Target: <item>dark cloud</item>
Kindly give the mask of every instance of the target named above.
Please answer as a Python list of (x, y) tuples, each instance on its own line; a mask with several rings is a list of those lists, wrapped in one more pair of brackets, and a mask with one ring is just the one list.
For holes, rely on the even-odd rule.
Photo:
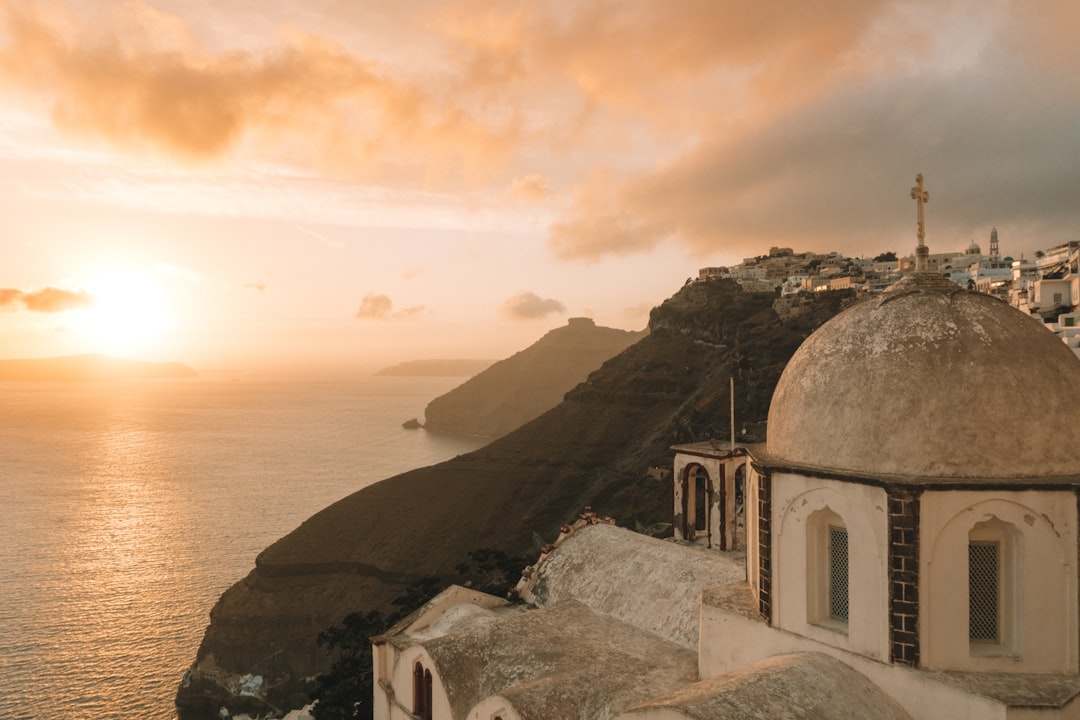
[(46, 287), (40, 290), (28, 292), (7, 288), (0, 288), (0, 309), (13, 310), (20, 304), (31, 312), (53, 313), (76, 309), (88, 308), (95, 306), (95, 300), (91, 294), (84, 290), (68, 290), (52, 287)]
[(1080, 165), (1073, 160), (1080, 156), (1080, 94), (1062, 98), (1024, 90), (1025, 78), (1003, 67), (997, 80), (988, 86), (973, 69), (961, 92), (955, 79), (902, 78), (870, 88), (854, 87), (838, 90), (826, 101), (780, 116), (740, 134), (718, 129), (665, 165), (614, 179), (594, 180), (580, 188), (572, 208), (550, 227), (549, 243), (560, 258), (594, 261), (604, 256), (650, 250), (666, 240), (679, 243), (702, 255), (720, 250), (752, 255), (771, 245), (791, 245), (806, 249), (836, 249), (852, 254), (913, 247), (915, 212), (908, 192), (916, 173), (923, 172), (933, 200), (927, 208), (927, 243), (942, 250), (958, 249), (996, 225), (1002, 232), (1002, 250), (1015, 253), (1075, 238), (1080, 221)]
[(566, 308), (560, 301), (551, 298), (545, 299), (532, 292), (527, 291), (516, 294), (504, 302), (501, 309), (502, 314), (513, 319), (526, 320), (540, 319), (553, 314), (560, 314), (565, 312)]

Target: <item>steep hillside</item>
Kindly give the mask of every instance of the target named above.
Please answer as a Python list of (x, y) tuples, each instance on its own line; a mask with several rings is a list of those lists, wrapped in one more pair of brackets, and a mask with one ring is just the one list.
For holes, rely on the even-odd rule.
[(590, 318), (572, 318), (566, 326), (550, 331), (530, 347), (493, 365), (463, 384), (429, 403), (425, 412), (427, 429), (444, 432), (500, 437), (556, 406), (567, 392), (586, 379), (588, 374), (646, 334), (596, 326)]
[(773, 308), (773, 296), (744, 293), (730, 280), (688, 284), (651, 314), (649, 335), (602, 365), (555, 408), (486, 447), (435, 466), (414, 470), (367, 487), (318, 513), (260, 554), (254, 571), (223, 594), (211, 615), (190, 686), (180, 690), (179, 704), (216, 712), (224, 697), (210, 678), (225, 673), (262, 673), (284, 698), (299, 679), (326, 670), (329, 658), (315, 645), (318, 633), (353, 611), (382, 609), (409, 584), (429, 575), (454, 580), (458, 563), (472, 550), (494, 547), (511, 555), (533, 554), (535, 533), (549, 542), (586, 504), (632, 528), (671, 520), (671, 486), (648, 478), (650, 466), (671, 467), (670, 444), (728, 435), (729, 376), (735, 375), (738, 424), (766, 418), (769, 399), (786, 361), (804, 338), (850, 300), (847, 293), (817, 293), (782, 321)]

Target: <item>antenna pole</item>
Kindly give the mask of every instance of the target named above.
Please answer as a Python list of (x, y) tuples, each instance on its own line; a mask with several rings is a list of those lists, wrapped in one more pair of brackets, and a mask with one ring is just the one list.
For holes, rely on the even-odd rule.
[(734, 396), (734, 378), (733, 374), (730, 378), (730, 424), (731, 446), (731, 452), (734, 453), (735, 447), (735, 431)]

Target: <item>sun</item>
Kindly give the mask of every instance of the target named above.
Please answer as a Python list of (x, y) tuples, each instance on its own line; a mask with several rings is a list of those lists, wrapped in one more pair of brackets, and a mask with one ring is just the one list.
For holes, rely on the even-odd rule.
[(121, 357), (131, 357), (151, 354), (160, 347), (174, 323), (173, 311), (167, 294), (158, 277), (153, 273), (124, 270), (118, 270), (101, 275), (85, 283), (84, 287), (94, 298), (94, 306), (73, 312), (69, 327), (84, 339), (92, 352)]

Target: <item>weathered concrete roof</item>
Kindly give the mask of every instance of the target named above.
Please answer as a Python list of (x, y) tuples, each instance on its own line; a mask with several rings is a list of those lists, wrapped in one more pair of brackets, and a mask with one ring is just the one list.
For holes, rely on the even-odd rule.
[(781, 464), (855, 476), (887, 476), (900, 479), (975, 478), (982, 480), (1062, 477), (1080, 479), (1080, 465), (1074, 445), (1066, 441), (1061, 429), (1080, 427), (1080, 360), (1038, 321), (987, 295), (966, 291), (940, 277), (924, 274), (905, 278), (880, 296), (854, 305), (822, 326), (796, 351), (778, 383), (769, 412), (767, 452)]
[(745, 570), (741, 562), (716, 551), (653, 538), (605, 523), (581, 528), (563, 540), (540, 567), (538, 579), (532, 591), (535, 604), (544, 606), (572, 598), (596, 610), (688, 648), (697, 649), (700, 601), (702, 590), (744, 580)]
[(1080, 676), (1070, 673), (1023, 673), (944, 671), (920, 670), (940, 681), (961, 688), (971, 693), (996, 700), (1010, 707), (1019, 708), (1062, 708), (1080, 694)]
[(696, 653), (592, 610), (579, 603), (570, 601), (488, 622), (477, 623), (466, 630), (429, 640), (423, 644), (435, 663), (455, 717), (464, 717), (477, 702), (495, 694), (507, 698), (524, 720), (578, 719), (604, 720), (620, 710), (697, 680)]
[(514, 614), (525, 609), (519, 605), (512, 605), (505, 599), (460, 586), (451, 585), (432, 598), (422, 606), (399, 621), (381, 635), (372, 638), (372, 642), (389, 642), (400, 649), (425, 640), (461, 630), (475, 625), (494, 621), (501, 615)]
[(862, 675), (838, 660), (820, 653), (802, 653), (771, 657), (740, 669), (681, 688), (669, 694), (642, 704), (619, 716), (628, 720), (654, 709), (667, 709), (682, 717), (694, 720), (823, 720), (833, 718), (873, 718), (877, 720), (910, 720), (908, 713), (895, 701)]

